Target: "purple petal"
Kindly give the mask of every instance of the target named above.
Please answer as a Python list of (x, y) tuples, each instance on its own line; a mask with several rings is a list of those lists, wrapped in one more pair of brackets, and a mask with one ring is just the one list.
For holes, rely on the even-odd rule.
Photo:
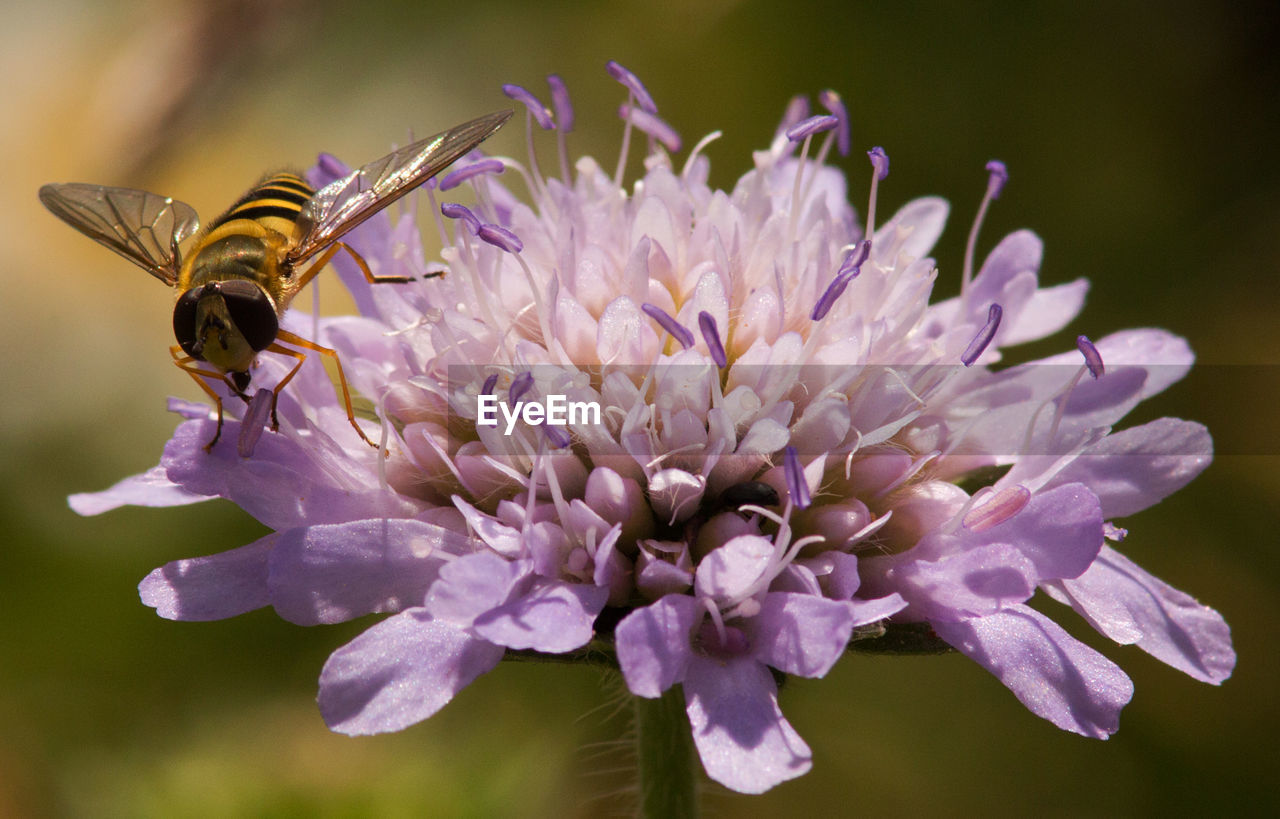
[(884, 597), (867, 600), (853, 600), (849, 603), (853, 607), (854, 627), (865, 625), (883, 620), (904, 609), (909, 604), (899, 593), (893, 593)]
[(1201, 424), (1172, 418), (1163, 418), (1108, 435), (1056, 475), (1049, 485), (1077, 482), (1087, 485), (1100, 501), (1103, 518), (1110, 519), (1126, 516), (1150, 507), (1187, 484), (1209, 465), (1212, 459), (1212, 441), (1206, 428)]
[(695, 656), (688, 666), (683, 685), (693, 738), (708, 777), (738, 792), (754, 794), (764, 792), (784, 781), (803, 775), (812, 767), (810, 749), (783, 716), (778, 706), (776, 684), (765, 666), (749, 657), (724, 661)]
[(634, 610), (619, 622), (615, 630), (616, 651), (620, 668), (631, 692), (638, 696), (656, 698), (672, 685), (684, 679), (686, 669), (692, 657), (691, 633), (699, 618), (700, 609), (695, 599), (690, 595), (673, 594), (664, 597), (651, 605)]
[(332, 730), (349, 735), (366, 735), (400, 730), (433, 715), (476, 678), (495, 667), (504, 653), (503, 648), (470, 636), (467, 631), (433, 619), (421, 609), (410, 609), (375, 625), (331, 655), (320, 674), (318, 702), (324, 720)]
[(210, 556), (174, 561), (152, 571), (139, 585), (140, 598), (145, 605), (155, 608), (158, 615), (170, 620), (207, 621), (232, 617), (269, 605), (268, 574), (268, 560), (280, 534), (274, 533), (245, 546)]
[(808, 594), (770, 593), (765, 598), (759, 613), (752, 621), (755, 630), (752, 642), (753, 653), (759, 660), (787, 673), (807, 677), (823, 677), (844, 653), (853, 629), (853, 611), (849, 604)]
[(251, 457), (261, 436), (268, 419), (273, 402), (274, 395), (272, 390), (264, 387), (259, 389), (253, 397), (240, 424), (240, 430), (237, 440), (237, 454), (244, 458)]
[(995, 543), (945, 556), (936, 561), (922, 560), (907, 561), (892, 570), (892, 586), (910, 603), (912, 615), (932, 621), (951, 621), (991, 615), (1006, 607), (1024, 602), (1034, 593), (1037, 581), (1035, 567), (1017, 548), (1005, 543)]
[(1062, 729), (1104, 740), (1118, 728), (1119, 713), (1132, 697), (1133, 684), (1120, 668), (1102, 655), (1076, 640), (1050, 619), (1028, 607), (1020, 605), (990, 616), (954, 623), (934, 622), (932, 627), (940, 637), (994, 674), (1031, 711)]
[(367, 518), (372, 510), (390, 517), (410, 516), (418, 511), (418, 505), (390, 491), (383, 491), (371, 472), (352, 473), (354, 464), (345, 458), (326, 460), (328, 450), (312, 447), (285, 435), (268, 435), (259, 442), (252, 460), (242, 459), (229, 448), (215, 447), (212, 454), (204, 452), (212, 424), (190, 421), (181, 424), (165, 447), (161, 462), (170, 479), (190, 492), (227, 498), (271, 529), (282, 530), (304, 525), (341, 522)]
[(1104, 547), (1094, 565), (1079, 578), (1060, 583), (1071, 605), (1102, 633), (1119, 642), (1136, 644), (1154, 657), (1200, 681), (1219, 684), (1232, 674), (1236, 660), (1229, 628), (1219, 613), (1151, 575), (1111, 547)]
[(270, 558), (269, 586), (272, 604), (282, 618), (301, 625), (342, 622), (372, 612), (392, 612), (421, 605), (428, 588), (437, 577), (442, 561), (448, 556), (471, 552), (472, 540), (441, 527), (409, 519), (376, 519), (300, 528), (282, 533)]
[(211, 499), (210, 495), (196, 494), (169, 480), (166, 470), (161, 466), (156, 466), (143, 473), (126, 478), (107, 489), (99, 492), (74, 494), (68, 497), (68, 503), (72, 510), (83, 516), (97, 515), (127, 505), (154, 507), (164, 507), (186, 505)]
[(1008, 543), (1017, 547), (1035, 566), (1039, 580), (1079, 576), (1092, 562), (1102, 545), (1102, 514), (1097, 497), (1083, 484), (1072, 483), (1036, 493), (1021, 511), (1006, 521), (966, 537), (965, 542), (971, 546), (981, 543)]
[(758, 535), (740, 535), (732, 538), (706, 555), (698, 566), (695, 576), (695, 586), (698, 596), (722, 601), (751, 595), (766, 573), (774, 565), (774, 544), (766, 538)]
[(459, 558), (450, 562), (440, 570), (439, 580), (432, 585), (426, 598), (425, 606), (435, 618), (469, 627), (475, 618), (506, 602), (518, 586), (531, 575), (532, 563), (526, 560), (510, 561), (486, 551)]
[(474, 622), (474, 631), (486, 640), (514, 649), (529, 649), (550, 653), (562, 653), (584, 646), (593, 637), (593, 622), (608, 599), (608, 588), (540, 579), (534, 582), (528, 591), (516, 598), (477, 617)]

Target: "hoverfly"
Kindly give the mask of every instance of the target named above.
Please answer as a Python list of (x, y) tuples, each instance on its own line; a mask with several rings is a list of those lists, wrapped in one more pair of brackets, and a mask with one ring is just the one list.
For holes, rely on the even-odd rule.
[(337, 352), (281, 329), (279, 323), (294, 296), (342, 249), (351, 255), (369, 283), (408, 282), (408, 277), (374, 275), (364, 260), (341, 237), (448, 166), (495, 132), (513, 113), (501, 110), (407, 146), (370, 163), (316, 191), (299, 175), (283, 172), (267, 176), (201, 232), (186, 255), (178, 246), (200, 230), (196, 210), (180, 201), (139, 190), (77, 183), (43, 185), (38, 197), (50, 211), (82, 233), (119, 254), (177, 290), (172, 323), (178, 344), (169, 349), (175, 364), (192, 378), (216, 404), (218, 428), (205, 450), (210, 451), (221, 435), (224, 406), (212, 383), (221, 381), (237, 396), (248, 401), (249, 371), (259, 353), (270, 352), (292, 357), (298, 361), (271, 392), (272, 430), (279, 429), (275, 406), (280, 392), (299, 370), (311, 350), (334, 360), (348, 419), (362, 439), (374, 446), (355, 421), (350, 394)]

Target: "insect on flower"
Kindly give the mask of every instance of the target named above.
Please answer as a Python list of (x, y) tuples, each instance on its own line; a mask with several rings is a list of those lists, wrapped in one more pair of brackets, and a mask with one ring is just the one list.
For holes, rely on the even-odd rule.
[(346, 379), (336, 352), (280, 328), (279, 323), (294, 296), (342, 249), (352, 256), (369, 283), (403, 283), (411, 280), (403, 276), (376, 276), (353, 249), (340, 240), (345, 234), (453, 163), (495, 132), (512, 114), (501, 110), (401, 148), (315, 191), (300, 175), (284, 172), (268, 175), (207, 227), (184, 256), (178, 246), (199, 231), (199, 219), (193, 207), (174, 199), (139, 190), (79, 183), (43, 185), (38, 197), (50, 211), (82, 233), (123, 256), (178, 291), (172, 320), (178, 344), (169, 349), (176, 365), (193, 378), (217, 406), (217, 429), (204, 450), (210, 451), (221, 435), (223, 402), (211, 384), (219, 381), (246, 402), (251, 366), (262, 351), (293, 357), (297, 362), (272, 390), (271, 407), (272, 429), (277, 429), (276, 403), (280, 392), (298, 371), (310, 350), (334, 360), (348, 418), (362, 439), (375, 446), (356, 423)]

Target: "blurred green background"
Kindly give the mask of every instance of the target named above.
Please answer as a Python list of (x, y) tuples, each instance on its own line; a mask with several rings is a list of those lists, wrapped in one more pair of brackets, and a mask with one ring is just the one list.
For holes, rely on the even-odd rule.
[[(725, 137), (709, 149), (715, 184), (729, 187), (768, 139), (789, 96), (834, 87), (848, 101), (857, 149), (883, 144), (893, 161), (879, 213), (925, 193), (952, 200), (952, 223), (938, 250), (941, 294), (956, 292), (963, 242), (993, 156), (1008, 163), (1012, 180), (985, 225), (981, 253), (1012, 228), (1033, 227), (1047, 242), (1043, 281), (1093, 280), (1087, 311), (1066, 331), (1023, 357), (1068, 349), (1076, 332), (1096, 337), (1126, 327), (1159, 325), (1188, 337), (1202, 365), (1133, 420), (1172, 415), (1208, 422), (1222, 454), (1199, 480), (1160, 507), (1130, 518), (1125, 552), (1154, 573), (1222, 611), (1232, 626), (1240, 659), (1235, 676), (1218, 689), (1196, 683), (1133, 649), (1103, 648), (1133, 676), (1137, 690), (1115, 738), (1101, 743), (1062, 733), (1025, 711), (998, 682), (961, 656), (913, 659), (847, 657), (826, 680), (794, 682), (783, 691), (783, 710), (814, 749), (814, 771), (761, 797), (740, 797), (708, 784), (704, 803), (710, 816), (775, 816), (811, 813), (1049, 815), (1272, 813), (1276, 807), (1279, 463), (1276, 427), (1280, 250), (1280, 46), (1274, 4), (1261, 2), (1087, 3), (589, 2), (360, 3), (17, 1), (1, 10), (0, 239), (6, 266), (0, 304), (0, 539), (0, 816), (587, 816), (628, 814), (627, 715), (614, 684), (588, 669), (503, 664), (430, 721), (395, 736), (352, 739), (328, 733), (314, 705), (315, 681), (326, 656), (369, 624), (303, 630), (264, 612), (214, 624), (167, 623), (137, 601), (136, 582), (163, 561), (236, 547), (259, 536), (260, 526), (224, 502), (167, 510), (128, 509), (85, 520), (67, 510), (67, 493), (96, 490), (153, 465), (176, 420), (163, 409), (166, 394), (199, 395), (168, 361), (170, 292), (57, 223), (35, 201), (43, 181), (93, 181), (169, 192), (212, 214), (269, 168), (307, 165), (321, 149), (361, 163), (406, 140), (506, 105), (499, 85), (516, 81), (544, 95), (547, 72), (564, 76), (578, 109), (572, 152), (616, 158), (620, 91), (602, 69), (611, 57), (636, 71), (687, 144), (717, 128)], [(846, 162), (855, 203), (864, 200), (869, 168), (859, 153)], [(519, 126), (489, 143), (501, 153), (523, 153)], [(331, 285), (325, 304), (343, 307)]]

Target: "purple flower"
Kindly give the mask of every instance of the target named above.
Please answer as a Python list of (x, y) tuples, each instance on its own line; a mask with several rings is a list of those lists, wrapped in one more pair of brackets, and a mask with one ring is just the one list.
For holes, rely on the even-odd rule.
[(858, 585), (856, 557), (832, 551), (812, 560), (791, 560), (787, 555), (789, 532), (784, 522), (776, 541), (750, 534), (735, 536), (702, 558), (694, 575), (693, 594), (671, 593), (627, 615), (616, 628), (617, 658), (631, 692), (653, 699), (674, 684), (682, 684), (694, 740), (709, 777), (737, 791), (756, 794), (806, 772), (812, 766), (808, 747), (780, 712), (775, 681), (766, 666), (797, 676), (823, 677), (846, 650), (854, 627), (882, 620), (907, 605), (896, 592), (880, 599), (853, 601)]
[[(677, 164), (678, 141), (635, 74), (610, 64), (625, 93), (623, 144), (609, 174), (593, 157), (565, 160), (566, 121), (555, 129), (561, 176), (503, 158), (504, 175), (458, 170), (450, 195), (474, 192), (474, 201), (423, 207), (446, 244), (439, 263), (425, 261), (414, 207), (373, 217), (344, 237), (376, 274), (412, 277), (413, 283), (372, 285), (347, 253), (332, 260), (359, 314), (325, 319), (290, 312), (283, 326), (338, 351), (352, 389), (374, 407), (367, 446), (354, 432), (318, 356), (310, 357), (278, 397), (279, 432), (266, 432), (260, 412), (227, 421), (220, 444), (204, 453), (215, 420), (207, 406), (175, 403), (182, 420), (156, 468), (71, 504), (86, 515), (127, 504), (170, 506), (227, 497), (273, 530), (246, 547), (158, 567), (140, 585), (143, 600), (165, 618), (206, 621), (269, 606), (294, 623), (335, 623), (372, 613), (390, 615), (332, 654), (320, 677), (320, 711), (334, 730), (357, 734), (397, 730), (430, 716), (509, 652), (615, 657), (630, 691), (648, 699), (680, 684), (696, 747), (711, 778), (741, 792), (761, 792), (810, 768), (810, 751), (779, 709), (775, 674), (821, 677), (846, 653), (886, 633), (902, 648), (950, 645), (987, 669), (1034, 713), (1069, 731), (1105, 739), (1134, 690), (1123, 670), (1054, 622), (1073, 611), (1114, 643), (1133, 645), (1199, 680), (1219, 684), (1235, 667), (1230, 634), (1220, 614), (1147, 574), (1116, 550), (1122, 519), (1173, 494), (1210, 463), (1213, 444), (1202, 425), (1170, 418), (1118, 430), (1127, 412), (1187, 374), (1194, 357), (1182, 339), (1157, 329), (1116, 332), (1049, 358), (994, 370), (1007, 348), (1061, 331), (1082, 310), (1087, 281), (1040, 287), (1041, 239), (1025, 230), (1004, 237), (972, 274), (981, 218), (1009, 175), (995, 161), (959, 273), (939, 272), (930, 254), (949, 212), (940, 198), (914, 199), (877, 225), (876, 190), (886, 179), (887, 154), (874, 148), (866, 220), (849, 204), (845, 176), (825, 159), (850, 136), (845, 106), (829, 91), (820, 100), (832, 116), (809, 120), (807, 100), (792, 101), (782, 125), (730, 191), (712, 189), (703, 139)], [(624, 185), (632, 126), (650, 136), (642, 179)], [(255, 388), (275, 386), (294, 362), (265, 354), (254, 372)], [(959, 296), (930, 302), (938, 275), (960, 280)], [(328, 156), (312, 171), (315, 183), (338, 177), (345, 168)], [(576, 115), (558, 79), (551, 98), (561, 121)], [(1038, 593), (1064, 607), (1028, 606)], [(475, 156), (469, 169), (500, 167)], [(557, 420), (556, 406), (583, 409)]]

